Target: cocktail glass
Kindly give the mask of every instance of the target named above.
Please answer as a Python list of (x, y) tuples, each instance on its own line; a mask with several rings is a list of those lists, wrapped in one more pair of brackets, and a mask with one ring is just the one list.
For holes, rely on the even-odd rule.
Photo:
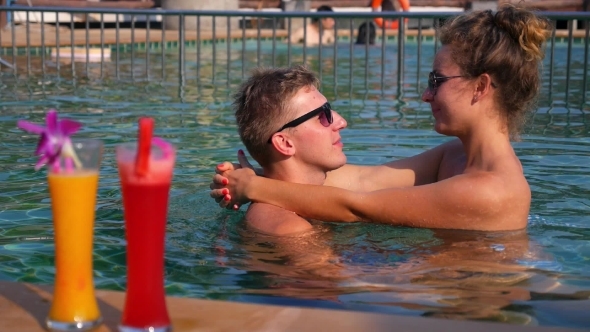
[(46, 323), (48, 328), (55, 331), (81, 331), (91, 329), (99, 325), (102, 321), (95, 296), (93, 278), (93, 234), (97, 191), (99, 176), (99, 167), (103, 150), (102, 141), (89, 139), (87, 140), (73, 140), (72, 145), (79, 162), (74, 166), (72, 160), (61, 160), (61, 166), (50, 169), (48, 173), (48, 180), (53, 218), (55, 249), (55, 283), (52, 303)]
[(126, 332), (145, 331), (156, 332), (171, 331), (170, 322), (165, 301), (164, 278), (164, 250), (165, 232), (167, 217), (168, 197), (172, 178), (175, 159), (175, 151), (169, 144), (167, 148), (151, 145), (146, 172), (139, 175), (136, 168), (137, 143), (128, 143), (117, 146), (116, 155), (122, 189), (127, 247), (127, 287), (125, 303), (120, 331)]

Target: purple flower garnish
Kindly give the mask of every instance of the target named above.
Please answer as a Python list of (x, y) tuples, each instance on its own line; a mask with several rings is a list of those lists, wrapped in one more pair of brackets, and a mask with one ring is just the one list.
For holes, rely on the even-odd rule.
[(67, 119), (58, 120), (57, 111), (52, 109), (48, 111), (46, 118), (46, 127), (23, 120), (17, 121), (17, 127), (27, 132), (41, 135), (35, 153), (40, 157), (35, 166), (36, 171), (46, 164), (50, 166), (53, 171), (59, 171), (60, 167), (60, 157), (65, 158), (66, 163), (66, 167), (71, 168), (73, 161), (78, 167), (80, 162), (74, 152), (70, 136), (78, 131), (83, 126), (79, 122)]

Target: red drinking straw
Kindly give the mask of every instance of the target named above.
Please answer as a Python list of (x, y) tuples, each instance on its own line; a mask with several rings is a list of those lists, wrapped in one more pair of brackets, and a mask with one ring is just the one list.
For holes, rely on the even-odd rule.
[(144, 176), (148, 173), (149, 169), (149, 160), (154, 126), (154, 122), (153, 118), (145, 117), (139, 118), (139, 131), (138, 146), (135, 165), (135, 172), (137, 176)]

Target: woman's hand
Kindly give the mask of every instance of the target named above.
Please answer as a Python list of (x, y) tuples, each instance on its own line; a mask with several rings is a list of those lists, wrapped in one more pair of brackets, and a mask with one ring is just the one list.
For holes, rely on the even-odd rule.
[[(229, 192), (224, 186), (228, 183), (228, 179), (222, 175), (226, 172), (230, 172), (240, 167), (239, 164), (233, 164), (226, 161), (216, 166), (215, 171), (216, 174), (214, 175), (210, 184), (210, 195), (221, 207), (226, 208), (229, 201), (230, 201)], [(229, 197), (224, 197), (227, 195)]]
[(221, 175), (227, 179), (227, 184), (221, 190), (224, 195), (223, 199), (220, 203), (220, 206), (225, 207), (232, 207), (235, 211), (242, 205), (250, 202), (251, 201), (247, 193), (251, 187), (250, 184), (257, 176), (252, 168), (242, 167), (243, 168), (236, 169), (230, 172), (226, 172)]
[(253, 166), (249, 162), (244, 154), (243, 150), (238, 150), (238, 158), (239, 164), (228, 162), (224, 162), (217, 165), (215, 169), (215, 174), (210, 185), (211, 190), (210, 195), (222, 208), (232, 208), (236, 210), (239, 209), (239, 205), (230, 206), (231, 198), (230, 191), (225, 187), (228, 183), (227, 175), (233, 171), (242, 168), (248, 168), (254, 170)]

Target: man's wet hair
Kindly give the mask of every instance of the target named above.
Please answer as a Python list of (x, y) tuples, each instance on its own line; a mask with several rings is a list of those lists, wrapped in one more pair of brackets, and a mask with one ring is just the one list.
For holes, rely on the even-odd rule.
[[(316, 12), (333, 12), (333, 8), (331, 6), (325, 5), (321, 5), (323, 6), (319, 6), (316, 10)], [(313, 18), (312, 19), (312, 23), (316, 23), (319, 22), (320, 18), (316, 17), (315, 17)]]

